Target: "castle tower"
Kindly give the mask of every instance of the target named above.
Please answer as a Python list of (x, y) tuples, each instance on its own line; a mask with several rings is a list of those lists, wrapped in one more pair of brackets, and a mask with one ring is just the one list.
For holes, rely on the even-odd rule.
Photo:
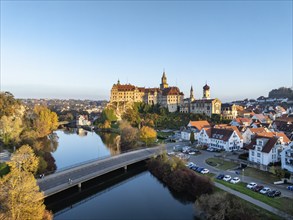
[(163, 71), (163, 75), (161, 79), (160, 89), (163, 90), (164, 88), (168, 88), (167, 79), (165, 72), (166, 71)]
[(193, 86), (191, 86), (190, 93), (190, 102), (194, 101), (195, 100), (193, 92)]
[(207, 84), (207, 82), (203, 88), (203, 99), (210, 99), (210, 88)]

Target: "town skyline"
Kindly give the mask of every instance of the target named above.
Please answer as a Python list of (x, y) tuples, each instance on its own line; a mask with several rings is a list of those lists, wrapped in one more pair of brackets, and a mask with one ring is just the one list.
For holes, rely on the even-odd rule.
[(130, 84), (147, 88), (159, 86), (161, 76), (164, 68), (170, 86), (178, 86), (187, 98), (192, 84), (196, 100), (202, 97), (202, 87), (207, 83), (211, 88), (211, 96), (226, 102), (248, 98), (256, 99), (260, 96), (267, 96), (272, 89), (292, 86), (292, 1), (246, 2), (5, 2), (1, 1), (1, 91), (9, 91), (18, 98), (43, 98), (109, 100), (111, 87), (119, 79), (122, 84)]

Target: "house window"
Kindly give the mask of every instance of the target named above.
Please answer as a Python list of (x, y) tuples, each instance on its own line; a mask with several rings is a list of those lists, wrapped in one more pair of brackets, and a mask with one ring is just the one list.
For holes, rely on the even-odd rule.
[(276, 154), (273, 154), (272, 157), (273, 160), (277, 159), (276, 158)]
[(262, 155), (259, 153), (257, 153), (257, 157), (260, 157)]
[(251, 155), (254, 156), (255, 154), (255, 152), (253, 151), (251, 151)]

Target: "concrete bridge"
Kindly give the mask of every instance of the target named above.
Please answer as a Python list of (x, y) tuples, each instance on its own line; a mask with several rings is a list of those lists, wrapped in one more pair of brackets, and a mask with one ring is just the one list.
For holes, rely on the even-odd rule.
[(47, 197), (75, 186), (81, 187), (83, 183), (100, 176), (118, 169), (122, 168), (127, 169), (128, 165), (134, 164), (160, 154), (166, 149), (165, 146), (158, 146), (158, 147), (142, 149), (125, 153), (111, 157), (105, 159), (92, 161), (91, 162), (74, 167), (52, 174), (41, 179), (37, 181), (41, 191), (44, 193), (44, 197)]

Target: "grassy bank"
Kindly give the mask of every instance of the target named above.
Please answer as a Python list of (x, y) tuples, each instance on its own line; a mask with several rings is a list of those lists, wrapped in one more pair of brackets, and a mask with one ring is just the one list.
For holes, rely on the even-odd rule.
[(215, 181), (232, 189), (242, 193), (251, 197), (267, 204), (275, 208), (283, 211), (291, 215), (293, 215), (293, 199), (292, 199), (285, 197), (279, 197), (273, 198), (269, 197), (266, 195), (261, 194), (257, 192), (255, 192), (247, 188), (246, 187), (246, 183), (241, 182), (237, 184), (232, 184), (228, 182), (226, 182), (222, 180), (215, 179)]
[(218, 169), (225, 170), (234, 168), (238, 166), (240, 164), (237, 164), (233, 162), (223, 160), (219, 158), (208, 158), (205, 162), (211, 166), (217, 167)]

